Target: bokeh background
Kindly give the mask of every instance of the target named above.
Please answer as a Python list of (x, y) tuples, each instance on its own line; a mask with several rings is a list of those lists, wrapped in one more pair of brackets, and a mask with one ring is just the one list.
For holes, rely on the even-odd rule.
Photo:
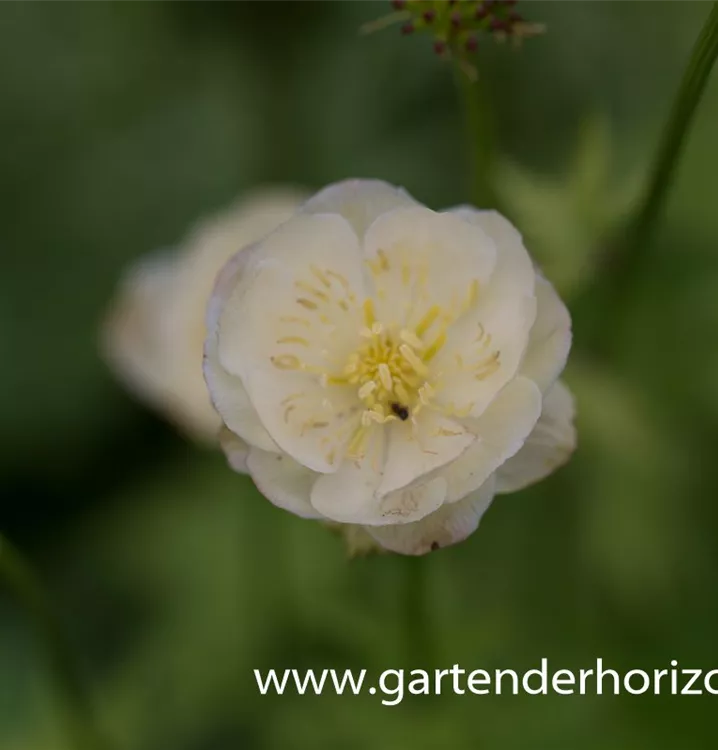
[[(495, 749), (711, 748), (715, 743), (715, 697), (410, 696), (397, 708), (382, 707), (378, 697), (259, 696), (252, 668), (365, 667), (371, 672), (404, 665), (412, 628), (401, 593), (414, 560), (387, 556), (347, 561), (341, 541), (318, 526), (276, 510), (214, 452), (193, 446), (124, 393), (97, 354), (98, 325), (124, 266), (153, 248), (178, 243), (190, 225), (258, 185), (288, 183), (312, 189), (349, 176), (379, 177), (402, 185), (427, 204), (438, 208), (468, 199), (467, 153), (451, 71), (433, 55), (429, 39), (401, 37), (397, 28), (362, 38), (358, 26), (387, 12), (388, 2), (120, 3), (0, 3), (0, 529), (36, 563), (69, 636), (103, 726), (117, 750)], [(548, 33), (516, 50), (484, 40), (478, 64), (496, 126), (498, 157), (493, 183), (499, 206), (522, 228), (530, 248), (575, 312), (575, 349), (566, 376), (578, 398), (579, 449), (569, 465), (538, 487), (497, 500), (470, 541), (425, 559), (431, 647), (443, 667), (529, 669), (546, 656), (554, 668), (592, 668), (600, 655), (613, 668), (718, 667), (718, 347), (718, 76), (713, 78), (697, 117), (666, 213), (628, 296), (614, 299), (604, 278), (603, 301), (584, 302), (603, 248), (611, 244), (631, 208), (693, 42), (709, 9), (709, 3), (525, 3), (525, 15), (548, 24)], [(43, 650), (14, 598), (0, 593), (0, 747), (4, 750), (70, 750)]]

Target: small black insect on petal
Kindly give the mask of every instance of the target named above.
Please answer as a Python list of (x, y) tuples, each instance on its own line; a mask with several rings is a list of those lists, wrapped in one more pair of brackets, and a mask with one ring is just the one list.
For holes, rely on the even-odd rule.
[(392, 402), (390, 405), (392, 411), (397, 417), (403, 421), (406, 421), (409, 417), (409, 409), (405, 406), (397, 402)]

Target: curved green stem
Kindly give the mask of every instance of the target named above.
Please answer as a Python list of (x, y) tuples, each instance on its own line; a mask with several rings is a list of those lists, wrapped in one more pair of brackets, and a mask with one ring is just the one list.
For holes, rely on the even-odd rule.
[(90, 701), (84, 684), (78, 672), (69, 646), (47, 600), (42, 584), (30, 565), (16, 548), (0, 534), (0, 583), (4, 584), (18, 602), (30, 620), (46, 652), (50, 669), (63, 701), (63, 714), (70, 747), (74, 750), (104, 750), (105, 745), (95, 725)]
[(487, 94), (482, 83), (471, 79), (457, 64), (455, 70), (456, 85), (464, 108), (466, 136), (469, 144), (470, 160), (470, 199), (472, 204), (481, 208), (493, 207), (494, 197), (490, 181), (493, 157), (493, 125), (490, 119), (490, 109), (487, 102)]
[(718, 52), (718, 2), (715, 2), (694, 45), (692, 53), (673, 103), (653, 160), (644, 194), (633, 217), (621, 237), (617, 237), (604, 254), (594, 282), (588, 286), (574, 306), (575, 318), (582, 321), (581, 340), (600, 355), (607, 356), (616, 339), (612, 334), (625, 312), (625, 302), (649, 255), (652, 237), (665, 204), (694, 115), (703, 93)]
[(659, 217), (664, 207), (695, 112), (704, 92), (712, 68), (718, 54), (718, 1), (713, 6), (696, 41), (687, 67), (684, 74), (662, 135), (649, 176), (647, 188), (629, 231), (628, 239), (623, 252), (622, 271), (627, 275), (633, 274), (646, 254)]

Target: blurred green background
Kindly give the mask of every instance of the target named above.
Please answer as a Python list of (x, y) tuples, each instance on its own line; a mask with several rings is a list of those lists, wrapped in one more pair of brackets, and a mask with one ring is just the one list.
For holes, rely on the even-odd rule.
[[(105, 729), (117, 750), (482, 749), (714, 748), (716, 697), (409, 696), (398, 708), (382, 707), (378, 697), (259, 696), (252, 668), (365, 667), (373, 674), (404, 663), (407, 640), (401, 593), (412, 560), (387, 556), (346, 562), (342, 542), (318, 526), (276, 510), (214, 453), (194, 447), (124, 394), (97, 355), (97, 326), (125, 264), (154, 248), (178, 242), (190, 225), (256, 185), (290, 183), (314, 189), (347, 176), (379, 177), (402, 185), (433, 208), (467, 200), (467, 153), (450, 68), (433, 56), (428, 38), (401, 38), (397, 28), (364, 38), (359, 25), (388, 12), (388, 2), (121, 3), (7, 3), (0, 9), (0, 527), (40, 568), (68, 633)], [(645, 266), (618, 312), (575, 306), (575, 347), (566, 376), (578, 398), (579, 448), (571, 464), (538, 487), (496, 501), (472, 539), (425, 560), (435, 658), (445, 667), (528, 669), (547, 656), (554, 668), (592, 668), (598, 656), (615, 668), (718, 667), (718, 210), (718, 75), (703, 101), (663, 220)], [(592, 282), (594, 264), (630, 209), (708, 3), (535, 3), (523, 7), (529, 19), (548, 23), (548, 33), (517, 50), (484, 39), (479, 54), (480, 79), (491, 101), (500, 155), (493, 185), (501, 207), (523, 230), (529, 247), (572, 306)], [(0, 593), (0, 749), (69, 750), (42, 650), (14, 600)], [(601, 357), (582, 332), (603, 319)]]

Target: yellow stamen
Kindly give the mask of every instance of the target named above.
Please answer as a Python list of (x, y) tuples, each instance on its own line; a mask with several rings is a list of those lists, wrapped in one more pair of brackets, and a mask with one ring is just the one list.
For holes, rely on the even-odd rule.
[(420, 337), (428, 330), (439, 315), (442, 309), (438, 305), (434, 305), (429, 310), (416, 327), (415, 330), (416, 335)]
[(376, 381), (371, 380), (366, 383), (359, 389), (358, 394), (359, 398), (363, 400), (367, 398), (377, 387)]
[(446, 332), (444, 329), (423, 354), (422, 358), (425, 363), (430, 361), (440, 350), (446, 342)]
[(383, 362), (378, 365), (378, 373), (382, 384), (387, 391), (391, 391), (393, 382), (391, 372), (388, 365)]
[(327, 276), (318, 267), (311, 265), (311, 271), (316, 278), (326, 287), (328, 288), (331, 286), (331, 282)]
[(424, 342), (413, 332), (406, 329), (403, 329), (400, 333), (400, 338), (411, 347), (417, 349), (422, 350), (425, 346)]
[(277, 340), (277, 344), (290, 344), (295, 343), (309, 348), (309, 342), (305, 339), (301, 337), (297, 336), (286, 336)]
[(402, 344), (399, 348), (399, 352), (404, 359), (410, 364), (417, 374), (422, 375), (428, 374), (428, 369), (422, 361), (411, 348), (408, 344)]
[(367, 298), (363, 304), (364, 317), (367, 328), (371, 328), (373, 323), (375, 322), (375, 315), (373, 303), (373, 299)]

